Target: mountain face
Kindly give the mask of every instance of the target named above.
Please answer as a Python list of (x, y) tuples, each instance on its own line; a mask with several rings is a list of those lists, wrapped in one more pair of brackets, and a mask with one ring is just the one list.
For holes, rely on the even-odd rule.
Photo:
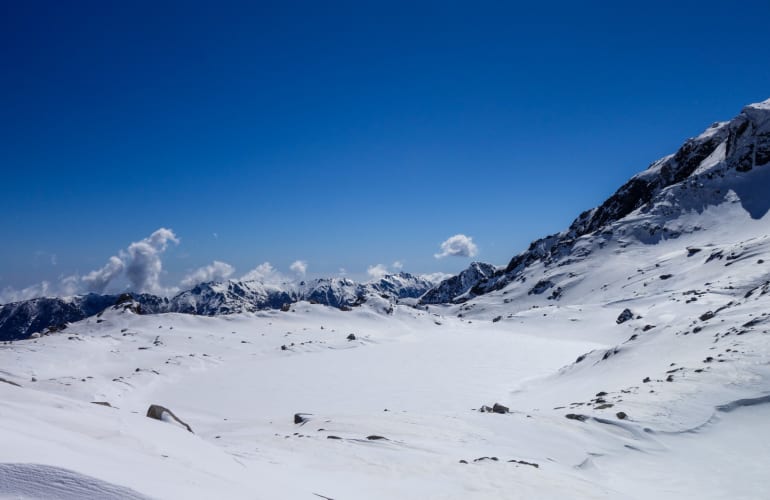
[(60, 329), (65, 325), (94, 315), (115, 304), (133, 300), (133, 307), (143, 314), (150, 314), (170, 312), (211, 316), (280, 308), (302, 300), (338, 308), (350, 308), (361, 304), (372, 298), (395, 303), (402, 299), (421, 297), (434, 283), (406, 273), (385, 276), (369, 283), (359, 283), (343, 278), (318, 279), (299, 283), (266, 284), (259, 281), (234, 281), (202, 283), (169, 299), (147, 294), (102, 295), (94, 294), (64, 298), (38, 298), (0, 306), (0, 341), (27, 339), (31, 334), (53, 328)]
[[(426, 304), (443, 303), (461, 303), (471, 298), (504, 288), (513, 281), (524, 279), (524, 271), (536, 264), (562, 266), (591, 255), (592, 248), (627, 238), (648, 243), (679, 237), (685, 232), (699, 231), (703, 227), (677, 227), (671, 223), (683, 214), (694, 211), (700, 213), (712, 206), (726, 202), (737, 202), (756, 219), (760, 219), (770, 208), (768, 176), (770, 168), (770, 100), (744, 107), (738, 116), (729, 121), (716, 123), (699, 136), (687, 140), (678, 151), (655, 162), (644, 171), (634, 176), (602, 204), (579, 215), (566, 230), (532, 242), (526, 251), (512, 258), (505, 268), (490, 274), (479, 272), (475, 263), (458, 276), (446, 280), (425, 294), (421, 301)], [(539, 280), (530, 290), (531, 294), (540, 294), (552, 288), (550, 297), (558, 299), (559, 287), (549, 280)]]
[[(114, 295), (87, 294), (87, 295), (64, 298), (37, 298), (25, 301), (7, 304), (0, 306), (0, 341), (18, 340), (28, 338), (32, 333), (45, 331), (47, 329), (51, 331), (63, 329), (67, 323), (78, 321), (94, 315), (119, 302), (122, 296)], [(133, 298), (140, 305), (142, 313), (155, 313), (164, 311), (168, 305), (168, 300), (148, 294), (137, 294)]]
[(229, 281), (222, 283), (208, 283), (200, 284), (190, 290), (183, 292), (171, 299), (169, 311), (212, 316), (214, 315), (256, 311), (264, 309), (278, 309), (301, 300), (338, 308), (345, 308), (357, 306), (376, 296), (394, 303), (401, 299), (419, 297), (432, 287), (434, 283), (406, 273), (385, 276), (377, 280), (366, 283), (358, 283), (345, 278), (324, 278), (296, 283), (268, 284), (257, 281)]
[(478, 262), (473, 262), (470, 266), (459, 274), (443, 281), (437, 286), (433, 288), (423, 295), (420, 300), (420, 304), (437, 304), (453, 302), (462, 302), (470, 290), (479, 283), (493, 277), (497, 272), (497, 268), (489, 264)]

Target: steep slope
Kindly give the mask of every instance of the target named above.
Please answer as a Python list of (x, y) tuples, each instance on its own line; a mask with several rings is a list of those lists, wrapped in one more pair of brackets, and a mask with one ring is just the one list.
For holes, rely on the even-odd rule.
[[(506, 267), (490, 276), (480, 275), (470, 286), (470, 292), (461, 287), (452, 293), (454, 287), (445, 281), (426, 294), (422, 303), (457, 302), (503, 288), (513, 281), (520, 278), (525, 270), (538, 263), (546, 265), (562, 265), (570, 260), (584, 258), (592, 247), (605, 244), (609, 241), (632, 237), (648, 243), (678, 237), (683, 233), (701, 230), (702, 226), (680, 227), (670, 223), (689, 211), (703, 212), (707, 207), (736, 201), (755, 219), (763, 217), (770, 208), (770, 200), (767, 196), (770, 158), (770, 100), (745, 107), (739, 115), (730, 121), (716, 123), (699, 136), (688, 140), (676, 153), (656, 161), (646, 170), (633, 177), (601, 205), (583, 213), (564, 231), (533, 242), (526, 251), (512, 258)], [(538, 294), (553, 287), (546, 279), (532, 292)], [(466, 272), (473, 272), (473, 265)]]

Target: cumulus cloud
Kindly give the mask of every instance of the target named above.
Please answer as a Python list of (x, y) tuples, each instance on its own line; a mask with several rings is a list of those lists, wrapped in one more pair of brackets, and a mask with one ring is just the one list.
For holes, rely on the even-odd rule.
[(165, 252), (170, 243), (178, 244), (180, 240), (171, 229), (160, 228), (146, 238), (130, 244), (125, 250), (121, 250), (117, 255), (110, 257), (105, 265), (82, 276), (78, 275), (61, 276), (54, 283), (47, 281), (19, 290), (7, 287), (0, 292), (0, 304), (45, 296), (68, 296), (86, 292), (103, 293), (113, 281), (124, 276), (130, 283), (130, 291), (145, 292), (163, 295), (176, 292), (177, 288), (164, 288), (160, 282), (162, 271), (161, 255)]
[(305, 276), (307, 271), (308, 265), (307, 261), (301, 260), (297, 260), (291, 264), (290, 269), (291, 271), (295, 272), (298, 276), (303, 277)]
[(478, 252), (478, 248), (472, 240), (472, 238), (463, 234), (457, 234), (452, 236), (441, 244), (441, 253), (434, 254), (434, 257), (438, 259), (444, 258), (449, 256), (458, 257), (472, 257), (476, 256)]
[(81, 278), (86, 291), (97, 293), (103, 293), (109, 283), (123, 272), (125, 265), (123, 261), (118, 256), (112, 256), (104, 266), (100, 269), (92, 271)]
[(400, 272), (403, 268), (403, 263), (400, 261), (394, 261), (391, 266), (396, 272)]
[(148, 237), (140, 241), (131, 243), (126, 251), (120, 253), (126, 263), (125, 272), (133, 290), (138, 292), (147, 293), (161, 294), (165, 291), (160, 284), (160, 278), (162, 270), (161, 254), (167, 249), (169, 243), (179, 244), (179, 240), (171, 229), (161, 228), (154, 232)]
[(53, 288), (50, 282), (46, 281), (42, 281), (42, 282), (25, 288), (20, 290), (10, 287), (5, 287), (0, 293), (0, 304), (4, 304), (26, 300), (38, 297), (51, 296)]
[(389, 273), (388, 269), (385, 265), (381, 264), (377, 264), (368, 267), (367, 273), (371, 278), (376, 279), (380, 278)]
[(209, 265), (201, 267), (190, 273), (181, 281), (181, 285), (185, 287), (192, 287), (200, 283), (215, 281), (222, 281), (228, 278), (234, 273), (235, 269), (234, 267), (227, 263), (215, 260)]
[(247, 281), (258, 281), (267, 284), (279, 284), (288, 280), (268, 262), (264, 262), (244, 275), (240, 280)]

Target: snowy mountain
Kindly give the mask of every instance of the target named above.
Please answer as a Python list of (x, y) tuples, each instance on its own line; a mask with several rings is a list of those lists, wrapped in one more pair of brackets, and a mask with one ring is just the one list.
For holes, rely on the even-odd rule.
[(470, 266), (459, 274), (444, 280), (424, 294), (420, 299), (420, 304), (440, 304), (464, 301), (468, 292), (479, 283), (487, 280), (496, 275), (498, 269), (494, 266), (489, 264), (478, 262), (473, 262)]
[[(122, 300), (122, 295), (110, 295), (88, 294), (86, 295), (62, 298), (37, 298), (9, 304), (0, 305), (0, 341), (18, 340), (28, 338), (31, 334), (64, 329), (67, 323), (78, 321), (94, 315)], [(143, 313), (158, 313), (166, 311), (168, 307), (168, 300), (147, 294), (136, 294), (132, 298), (142, 305)]]
[[(365, 283), (359, 283), (343, 278), (317, 279), (299, 283), (289, 282), (274, 284), (251, 280), (202, 283), (169, 299), (146, 294), (131, 294), (131, 298), (138, 304), (143, 315), (172, 312), (212, 316), (282, 308), (301, 300), (338, 308), (348, 308), (360, 305), (369, 300), (386, 301), (385, 309), (390, 309), (398, 300), (419, 297), (432, 287), (433, 283), (407, 273), (398, 273)], [(89, 294), (66, 298), (39, 298), (0, 306), (0, 341), (19, 340), (52, 328), (59, 330), (67, 324), (93, 316), (120, 301), (122, 296)]]
[[(268, 498), (469, 499), (514, 498), (679, 499), (766, 498), (770, 483), (765, 466), (770, 460), (770, 437), (763, 431), (770, 416), (770, 131), (770, 101), (747, 107), (737, 118), (714, 126), (636, 176), (599, 207), (581, 215), (566, 231), (537, 241), (502, 269), (481, 263), (427, 291), (428, 282), (401, 274), (366, 284), (334, 279), (276, 286), (253, 282), (205, 283), (170, 300), (164, 307), (198, 313), (138, 314), (153, 310), (139, 298), (114, 298), (119, 304), (68, 325), (66, 334), (40, 336), (0, 346), (0, 498)], [(71, 311), (92, 311), (82, 304)]]
[[(708, 206), (733, 201), (737, 202), (756, 219), (762, 218), (770, 207), (767, 165), (770, 161), (770, 100), (745, 107), (739, 115), (730, 121), (715, 123), (699, 136), (687, 140), (678, 151), (651, 164), (649, 168), (633, 177), (602, 204), (579, 215), (566, 231), (534, 241), (526, 251), (512, 258), (505, 268), (493, 273), (479, 272), (476, 262), (461, 274), (463, 286), (456, 286), (458, 276), (445, 281), (426, 294), (422, 301), (427, 304), (457, 302), (503, 288), (513, 281), (526, 279), (526, 270), (537, 264), (561, 266), (588, 256), (596, 249), (612, 241), (627, 241), (631, 239), (648, 243), (679, 237), (683, 234), (703, 230), (703, 225), (689, 225), (678, 222), (681, 215), (694, 211), (703, 212)], [(548, 279), (539, 279), (529, 291), (537, 295), (551, 289), (558, 297), (560, 285)]]

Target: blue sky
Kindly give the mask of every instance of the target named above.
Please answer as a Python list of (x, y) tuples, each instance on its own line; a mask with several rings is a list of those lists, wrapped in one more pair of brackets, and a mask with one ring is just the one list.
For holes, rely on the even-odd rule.
[(441, 243), (456, 233), (472, 237), (480, 260), (502, 265), (535, 238), (563, 229), (581, 211), (601, 202), (629, 177), (715, 121), (734, 117), (744, 104), (770, 98), (769, 2), (551, 2), (538, 6), (508, 2), (29, 2), (3, 2), (0, 8), (0, 164), (3, 170), (0, 185), (0, 289), (12, 290), (90, 273), (160, 228), (171, 228), (179, 242), (170, 242), (162, 255), (161, 281), (170, 288), (194, 270), (217, 260), (233, 265), (237, 277), (266, 261), (287, 275), (294, 260), (307, 261), (307, 276), (337, 275), (343, 267), (351, 277), (365, 277), (368, 266), (398, 262), (410, 273), (457, 272), (474, 259), (465, 256), (436, 259)]

